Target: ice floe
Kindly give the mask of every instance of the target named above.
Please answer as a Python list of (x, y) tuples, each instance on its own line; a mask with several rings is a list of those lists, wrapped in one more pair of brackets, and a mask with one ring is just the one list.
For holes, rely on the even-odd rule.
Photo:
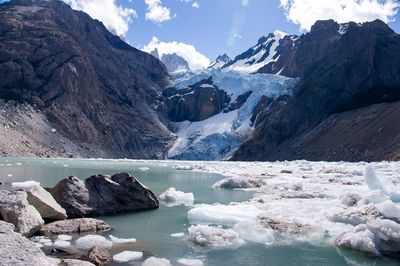
[(217, 182), (213, 185), (213, 188), (232, 189), (257, 188), (258, 188), (264, 185), (266, 185), (266, 183), (263, 179), (255, 178), (226, 178)]
[(75, 242), (76, 247), (80, 249), (88, 250), (95, 246), (105, 248), (111, 248), (112, 246), (112, 242), (108, 240), (104, 237), (99, 235), (87, 235), (77, 239)]
[(202, 261), (198, 259), (193, 259), (181, 258), (177, 260), (177, 262), (183, 265), (190, 266), (203, 266), (203, 262)]
[(237, 232), (231, 229), (226, 229), (208, 226), (209, 225), (197, 225), (195, 226), (193, 225), (188, 228), (190, 239), (193, 243), (203, 247), (212, 248), (235, 248), (240, 246), (245, 243), (239, 236)]
[(169, 236), (176, 238), (181, 238), (185, 236), (185, 233), (181, 232), (179, 233), (174, 233)]
[(160, 201), (162, 201), (165, 205), (170, 207), (175, 206), (183, 205), (188, 206), (192, 206), (194, 202), (194, 197), (193, 193), (186, 193), (181, 191), (177, 191), (174, 187), (170, 187), (164, 192), (159, 196)]
[(128, 262), (134, 260), (138, 260), (142, 258), (143, 256), (143, 252), (133, 251), (123, 251), (113, 256), (113, 260), (116, 262), (120, 262), (120, 263), (124, 262)]
[(135, 238), (119, 238), (112, 235), (109, 236), (109, 237), (112, 243), (117, 244), (133, 243), (137, 241), (136, 240)]
[(151, 257), (147, 259), (142, 263), (142, 266), (171, 266), (171, 264), (169, 260), (164, 258), (161, 258)]

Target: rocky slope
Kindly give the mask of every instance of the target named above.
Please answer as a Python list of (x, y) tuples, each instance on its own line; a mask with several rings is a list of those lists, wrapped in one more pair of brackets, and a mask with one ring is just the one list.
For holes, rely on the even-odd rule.
[[(300, 77), (300, 82), (296, 85), (293, 95), (285, 103), (266, 110), (254, 133), (239, 149), (233, 157), (234, 160), (310, 159), (319, 160), (372, 160), (397, 159), (398, 145), (392, 145), (392, 141), (400, 136), (400, 131), (391, 123), (399, 119), (397, 110), (400, 98), (400, 37), (384, 23), (379, 20), (362, 24), (349, 23), (340, 25), (332, 21), (320, 21), (313, 26), (310, 33), (301, 36), (295, 40), (293, 48), (285, 50), (274, 64), (261, 68), (259, 72), (275, 73), (272, 69), (281, 69), (279, 74), (291, 77)], [(395, 102), (392, 104), (381, 103)]]
[[(160, 158), (165, 154), (173, 136), (159, 120), (154, 110), (161, 98), (162, 89), (168, 78), (167, 70), (156, 58), (129, 46), (118, 37), (112, 34), (98, 21), (92, 19), (83, 12), (74, 11), (67, 5), (60, 1), (24, 0), (15, 0), (0, 5), (0, 77), (0, 99), (13, 100), (20, 104), (24, 103), (34, 107), (35, 112), (43, 113), (44, 128), (54, 128), (64, 142), (76, 143), (65, 148), (71, 155), (99, 155), (103, 157)], [(20, 142), (32, 135), (36, 136), (32, 150), (36, 150), (37, 146), (49, 146), (47, 131), (38, 129), (28, 134), (23, 132)], [(60, 154), (64, 148), (56, 148), (42, 152), (46, 155)], [(17, 147), (25, 144), (17, 142)]]

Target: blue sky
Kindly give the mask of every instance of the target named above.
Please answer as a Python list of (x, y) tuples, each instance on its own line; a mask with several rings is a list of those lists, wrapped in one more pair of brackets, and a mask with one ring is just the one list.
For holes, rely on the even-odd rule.
[[(121, 36), (132, 45), (141, 49), (155, 37), (161, 42), (168, 43), (167, 49), (176, 50), (186, 49), (187, 57), (197, 57), (200, 62), (199, 52), (211, 60), (215, 59), (219, 54), (226, 53), (230, 56), (235, 56), (253, 46), (260, 37), (278, 29), (291, 34), (300, 34), (306, 32), (317, 19), (334, 19), (340, 22), (354, 21), (359, 22), (368, 21), (378, 18), (388, 21), (396, 20), (388, 23), (396, 32), (400, 32), (400, 19), (397, 13), (400, 6), (400, 0), (63, 0), (76, 9), (82, 10), (103, 22), (107, 28)], [(179, 43), (169, 44), (174, 41)]]
[[(190, 3), (186, 3), (175, 0), (165, 0), (163, 4), (169, 7), (172, 12), (178, 15), (174, 18), (161, 24), (149, 21), (144, 18), (146, 8), (143, 1), (132, 1), (132, 5), (138, 14), (138, 18), (134, 19), (126, 37), (129, 42), (135, 46), (141, 46), (147, 44), (151, 40), (152, 36), (156, 36), (160, 40), (166, 42), (176, 41), (191, 44), (195, 46), (199, 52), (205, 54), (208, 58), (213, 59), (222, 53), (226, 53), (231, 56), (236, 55), (251, 47), (262, 36), (279, 29), (291, 33), (299, 34), (299, 26), (287, 21), (283, 9), (279, 7), (279, 0), (250, 0), (247, 5), (243, 5), (241, 0), (199, 0), (200, 8), (193, 8)], [(234, 44), (230, 38), (232, 29), (236, 29), (238, 36), (234, 38)], [(127, 0), (120, 0), (120, 2), (127, 2)]]

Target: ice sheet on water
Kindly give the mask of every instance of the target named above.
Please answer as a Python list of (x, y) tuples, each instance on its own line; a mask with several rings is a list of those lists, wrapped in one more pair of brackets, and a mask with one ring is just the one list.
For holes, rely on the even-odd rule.
[(195, 259), (181, 258), (177, 260), (178, 262), (179, 263), (183, 265), (190, 266), (203, 266), (203, 262), (201, 260), (197, 259)]
[(226, 178), (216, 182), (213, 186), (213, 188), (232, 189), (255, 188), (259, 188), (267, 183), (262, 179), (258, 178), (236, 178), (232, 177), (230, 178)]
[(87, 235), (77, 239), (75, 242), (76, 247), (79, 249), (89, 250), (90, 249), (95, 246), (105, 248), (111, 248), (112, 246), (112, 242), (108, 240), (104, 237), (99, 235)]
[(112, 243), (117, 244), (132, 243), (136, 242), (136, 239), (134, 238), (119, 238), (112, 235), (109, 236), (109, 237)]
[(251, 204), (224, 205), (217, 204), (211, 205), (204, 204), (202, 205), (197, 205), (192, 209), (188, 211), (188, 218), (191, 224), (216, 224), (229, 226), (237, 223), (246, 221), (251, 220), (255, 220), (258, 214), (261, 213), (261, 210)]
[(161, 258), (151, 257), (147, 259), (142, 263), (142, 266), (172, 266), (169, 260), (164, 258)]
[(203, 247), (214, 248), (235, 248), (245, 243), (240, 237), (238, 233), (231, 229), (226, 229), (208, 226), (208, 225), (193, 225), (188, 228), (190, 240), (194, 243)]
[(123, 262), (129, 262), (129, 261), (141, 259), (143, 256), (143, 252), (133, 251), (123, 251), (113, 256), (113, 259), (114, 261), (122, 263)]
[(183, 205), (188, 206), (192, 206), (194, 202), (194, 197), (193, 193), (186, 193), (181, 191), (177, 191), (174, 187), (170, 187), (164, 192), (159, 196), (160, 201), (162, 201), (165, 205), (169, 207)]
[(247, 221), (238, 223), (234, 225), (233, 229), (237, 232), (238, 232), (241, 238), (245, 240), (253, 242), (262, 244), (269, 245), (275, 242), (275, 239), (274, 230), (267, 228), (264, 227), (259, 223), (255, 221), (251, 220), (252, 221)]

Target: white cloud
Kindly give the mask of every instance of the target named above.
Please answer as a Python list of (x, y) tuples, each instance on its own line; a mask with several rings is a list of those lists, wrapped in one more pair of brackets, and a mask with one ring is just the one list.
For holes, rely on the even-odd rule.
[(192, 45), (174, 41), (175, 42), (160, 42), (157, 37), (153, 37), (149, 44), (143, 47), (142, 50), (149, 53), (153, 51), (157, 48), (160, 56), (167, 54), (171, 54), (175, 53), (185, 59), (188, 63), (191, 70), (199, 70), (209, 66), (210, 60), (205, 56), (197, 51), (195, 47)]
[(200, 8), (200, 4), (198, 2), (194, 2), (192, 5), (192, 7), (197, 9)]
[(371, 21), (376, 19), (380, 19), (385, 22), (392, 21), (397, 13), (400, 6), (399, 2), (395, 0), (315, 0), (280, 0), (281, 6), (284, 8), (287, 19), (299, 25), (301, 30), (305, 31), (309, 31), (314, 23), (319, 20), (333, 19), (339, 23), (343, 23), (351, 21), (358, 22), (362, 22)]
[(103, 22), (107, 29), (119, 36), (125, 36), (129, 29), (129, 25), (134, 17), (137, 17), (137, 14), (135, 10), (130, 8), (125, 8), (121, 6), (116, 4), (116, 0), (63, 0), (68, 4), (74, 9), (83, 11), (88, 14), (93, 18), (97, 19)]
[(145, 0), (145, 4), (147, 5), (147, 11), (145, 15), (146, 19), (157, 23), (161, 23), (165, 21), (167, 21), (171, 19), (171, 13), (169, 8), (162, 6), (162, 4), (161, 0)]

